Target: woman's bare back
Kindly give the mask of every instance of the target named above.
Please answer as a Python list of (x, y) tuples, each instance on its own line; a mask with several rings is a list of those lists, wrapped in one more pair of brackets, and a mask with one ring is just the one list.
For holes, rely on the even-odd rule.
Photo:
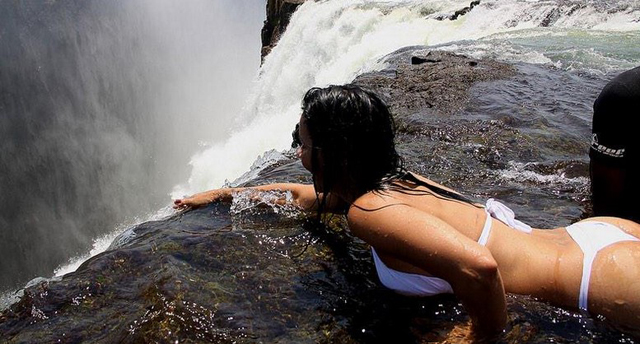
[[(532, 233), (526, 234), (509, 227), (500, 221), (494, 220), (487, 246), (498, 263), (506, 292), (531, 295), (565, 307), (577, 308), (582, 274), (583, 252), (563, 227), (552, 229), (534, 229)], [(640, 242), (621, 242), (609, 246), (599, 252), (593, 265), (591, 281), (589, 285), (589, 310), (593, 313), (604, 315), (619, 323), (640, 328)], [(387, 197), (390, 204), (398, 203), (410, 206), (438, 217), (471, 239), (478, 240), (487, 216), (483, 208), (464, 203), (436, 197), (429, 193), (418, 195), (391, 191), (380, 197)], [(619, 218), (599, 217), (587, 219), (583, 221), (600, 221), (610, 223), (635, 237), (640, 237), (640, 224)], [(393, 256), (381, 254), (381, 257), (389, 267), (400, 271), (429, 275), (429, 271), (424, 271)]]

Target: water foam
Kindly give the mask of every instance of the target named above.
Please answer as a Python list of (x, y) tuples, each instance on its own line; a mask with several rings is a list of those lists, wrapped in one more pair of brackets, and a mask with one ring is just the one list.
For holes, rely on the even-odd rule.
[[(311, 87), (345, 83), (350, 81), (378, 58), (403, 46), (428, 43), (418, 31), (425, 20), (416, 11), (387, 2), (384, 11), (363, 1), (347, 1), (343, 2), (307, 2), (292, 16), (290, 25), (276, 47), (266, 59), (246, 108), (247, 114), (241, 117), (245, 122), (227, 142), (216, 145), (194, 156), (191, 161), (192, 173), (187, 184), (175, 187), (172, 197), (180, 197), (203, 189), (222, 186), (225, 180), (234, 178), (247, 170), (256, 157), (270, 149), (283, 150), (288, 148), (291, 139), (289, 133), (298, 120), (300, 112), (300, 101), (305, 91)], [(404, 32), (409, 34), (397, 36), (395, 32)]]
[(524, 163), (509, 161), (507, 169), (497, 171), (501, 179), (505, 180), (516, 181), (520, 183), (532, 183), (538, 185), (549, 185), (555, 188), (583, 188), (588, 186), (590, 182), (587, 177), (567, 177), (566, 173), (560, 170), (552, 174), (542, 174), (532, 171), (528, 168), (531, 163)]

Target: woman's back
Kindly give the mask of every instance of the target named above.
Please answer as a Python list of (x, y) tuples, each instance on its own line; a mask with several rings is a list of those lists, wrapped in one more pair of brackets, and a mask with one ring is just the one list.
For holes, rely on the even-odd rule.
[[(581, 249), (563, 227), (554, 229), (535, 229), (529, 234), (510, 227), (497, 219), (492, 219), (491, 229), (486, 245), (498, 264), (506, 292), (529, 295), (550, 301), (556, 304), (572, 307), (577, 307), (582, 273), (583, 257)], [(483, 207), (443, 197), (433, 193), (424, 186), (404, 185), (407, 189), (385, 191), (381, 193), (370, 193), (362, 197), (382, 198), (384, 203), (391, 205), (401, 205), (408, 206), (436, 217), (445, 222), (475, 242), (480, 238), (488, 215)], [(430, 275), (428, 271), (423, 270), (398, 258), (392, 252), (380, 252), (379, 256), (389, 268), (403, 272)], [(634, 236), (640, 237), (640, 225), (630, 221), (616, 218), (594, 218), (593, 220), (608, 222), (623, 228)], [(599, 299), (600, 295), (593, 295), (593, 300)], [(640, 269), (640, 255), (637, 265)], [(411, 228), (419, 231), (419, 228)]]

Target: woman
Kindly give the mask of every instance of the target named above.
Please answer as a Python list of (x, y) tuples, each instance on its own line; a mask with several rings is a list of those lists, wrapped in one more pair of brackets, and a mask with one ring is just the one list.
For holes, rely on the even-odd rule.
[[(303, 166), (313, 174), (313, 185), (277, 184), (254, 187), (259, 190), (286, 190), (291, 192), (295, 203), (303, 209), (346, 214), (350, 231), (371, 245), (378, 274), (384, 285), (403, 294), (425, 296), (441, 293), (453, 293), (460, 299), (471, 318), (473, 336), (477, 339), (489, 338), (501, 332), (507, 324), (505, 292), (532, 295), (564, 306), (579, 307), (604, 316), (622, 325), (640, 329), (640, 224), (617, 218), (591, 218), (568, 227), (549, 230), (533, 229), (513, 218), (513, 213), (501, 203), (491, 200), (484, 206), (472, 202), (456, 192), (425, 178), (406, 171), (395, 149), (393, 119), (387, 107), (375, 94), (352, 85), (310, 89), (304, 97), (302, 116), (294, 134), (294, 143)], [(206, 192), (175, 201), (175, 208), (197, 207), (211, 202), (229, 200), (238, 189), (221, 189)]]

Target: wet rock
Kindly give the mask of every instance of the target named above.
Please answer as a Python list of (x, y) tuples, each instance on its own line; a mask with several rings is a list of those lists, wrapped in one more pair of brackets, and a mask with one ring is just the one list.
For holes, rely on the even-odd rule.
[(262, 46), (261, 55), (263, 59), (273, 49), (284, 32), (289, 22), (291, 16), (299, 5), (308, 0), (267, 0), (266, 11), (267, 15), (263, 26), (261, 35), (262, 41)]
[(390, 65), (386, 71), (364, 74), (355, 79), (355, 83), (368, 87), (383, 95), (397, 117), (402, 119), (418, 112), (430, 113), (436, 116), (460, 112), (468, 102), (470, 89), (475, 83), (480, 82), (508, 78), (515, 75), (516, 69), (510, 65), (490, 60), (478, 60), (464, 56), (440, 51), (431, 51), (420, 47), (400, 50), (388, 56), (383, 60)]
[(542, 27), (548, 27), (555, 23), (561, 16), (561, 14), (558, 8), (555, 8), (550, 11), (549, 12), (542, 21), (540, 25)]
[(457, 20), (460, 16), (464, 16), (476, 6), (480, 4), (481, 0), (475, 0), (470, 3), (470, 5), (454, 12), (453, 14), (436, 17), (437, 20)]
[(457, 18), (466, 14), (470, 11), (476, 6), (480, 4), (480, 1), (478, 0), (474, 1), (472, 1), (469, 6), (457, 11), (451, 16), (449, 18), (450, 20), (454, 20), (459, 19)]

